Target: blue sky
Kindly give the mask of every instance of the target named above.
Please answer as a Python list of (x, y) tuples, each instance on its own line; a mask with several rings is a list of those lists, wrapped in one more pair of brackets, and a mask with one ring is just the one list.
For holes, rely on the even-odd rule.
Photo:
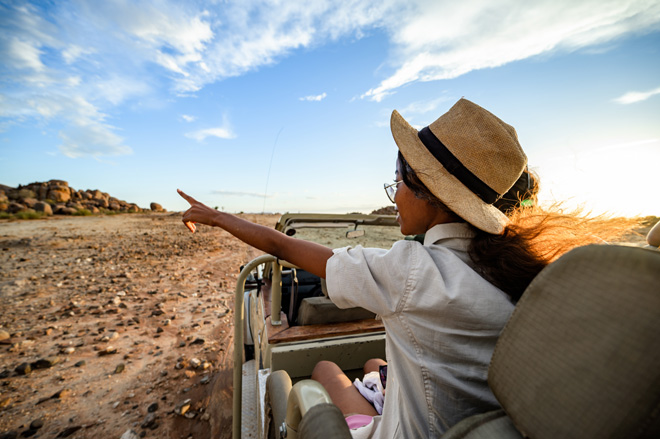
[(202, 201), (230, 212), (330, 212), (369, 211), (389, 204), (381, 186), (393, 179), (396, 151), (389, 129), (389, 116), (394, 108), (418, 128), (428, 125), (464, 95), (516, 127), (531, 168), (541, 176), (543, 201), (564, 200), (600, 212), (627, 215), (660, 215), (657, 170), (660, 159), (660, 2), (613, 0), (534, 1), (315, 1), (305, 2), (244, 0), (208, 1), (128, 0), (0, 1), (0, 183), (11, 186), (61, 178), (77, 189), (98, 189), (146, 208), (154, 200), (170, 210), (184, 210), (187, 204), (175, 192), (179, 187)]

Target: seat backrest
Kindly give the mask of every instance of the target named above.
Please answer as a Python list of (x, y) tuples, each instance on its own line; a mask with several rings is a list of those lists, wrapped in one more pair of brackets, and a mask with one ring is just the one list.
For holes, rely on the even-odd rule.
[(528, 287), (499, 338), (489, 369), (489, 383), (495, 395), (522, 435), (537, 439), (554, 438), (621, 438), (660, 437), (660, 252), (634, 247), (593, 245), (575, 249), (544, 269)]
[(323, 324), (340, 323), (365, 319), (375, 318), (375, 314), (360, 307), (344, 309), (338, 308), (328, 297), (312, 297), (303, 299), (299, 310), (297, 323), (302, 326)]

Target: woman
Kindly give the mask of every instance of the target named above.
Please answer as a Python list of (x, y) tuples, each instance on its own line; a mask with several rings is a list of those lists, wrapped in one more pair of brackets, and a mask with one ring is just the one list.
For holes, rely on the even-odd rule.
[[(329, 297), (340, 307), (363, 306), (380, 315), (386, 328), (388, 368), (385, 403), (382, 418), (377, 419), (374, 435), (378, 437), (436, 437), (465, 417), (500, 407), (487, 386), (487, 368), (498, 336), (514, 307), (511, 297), (484, 277), (480, 266), (473, 261), (469, 251), (478, 229), (489, 235), (501, 235), (508, 221), (506, 216), (492, 204), (516, 182), (525, 168), (526, 159), (513, 128), (479, 106), (462, 99), (444, 115), (418, 133), (395, 111), (392, 116), (391, 127), (399, 152), (393, 189), (402, 234), (408, 235), (425, 234), (423, 245), (412, 241), (399, 241), (388, 251), (373, 249), (340, 249), (327, 264), (327, 281)], [(334, 364), (322, 361), (311, 375), (325, 386), (333, 400), (345, 414), (375, 414), (363, 404), (348, 380)], [(359, 290), (360, 296), (343, 296)]]
[[(360, 306), (381, 315), (386, 331), (386, 350), (388, 365), (386, 396), (382, 417), (374, 417), (373, 437), (436, 437), (465, 417), (500, 407), (487, 386), (487, 369), (497, 338), (525, 287), (547, 263), (571, 245), (543, 250), (548, 241), (536, 246), (537, 238), (554, 224), (544, 214), (541, 220), (513, 223), (493, 204), (514, 185), (525, 169), (527, 160), (514, 129), (486, 110), (462, 98), (445, 114), (419, 132), (394, 111), (391, 120), (391, 131), (399, 149), (394, 183), (386, 189), (397, 207), (401, 232), (406, 235), (425, 234), (424, 243), (403, 240), (395, 243), (390, 250), (357, 248), (330, 249), (318, 244), (299, 240), (210, 208), (179, 191), (192, 207), (183, 215), (183, 222), (194, 232), (196, 223), (221, 227), (245, 242), (326, 279), (330, 299), (341, 308)], [(358, 414), (375, 415), (373, 409), (333, 363), (321, 362), (312, 376), (322, 383), (345, 415)]]

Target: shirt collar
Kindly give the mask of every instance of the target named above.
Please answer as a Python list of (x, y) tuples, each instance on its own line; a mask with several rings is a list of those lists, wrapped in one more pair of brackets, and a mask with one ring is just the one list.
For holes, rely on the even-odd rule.
[[(450, 247), (459, 247), (464, 250), (466, 243), (463, 239), (472, 239), (475, 235), (474, 229), (467, 223), (449, 223), (439, 224), (434, 226), (426, 232), (424, 240), (424, 245), (441, 244)], [(459, 245), (451, 245), (454, 243)], [(458, 239), (454, 241), (457, 237)]]

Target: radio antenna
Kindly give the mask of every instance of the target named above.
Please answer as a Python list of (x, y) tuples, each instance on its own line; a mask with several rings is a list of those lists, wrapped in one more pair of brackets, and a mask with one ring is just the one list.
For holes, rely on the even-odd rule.
[(266, 213), (265, 212), (265, 207), (268, 187), (270, 174), (276, 147), (279, 137), (283, 129), (283, 126), (278, 132), (275, 140), (273, 146), (267, 175), (265, 191), (264, 192), (264, 197), (262, 209), (262, 214)]

